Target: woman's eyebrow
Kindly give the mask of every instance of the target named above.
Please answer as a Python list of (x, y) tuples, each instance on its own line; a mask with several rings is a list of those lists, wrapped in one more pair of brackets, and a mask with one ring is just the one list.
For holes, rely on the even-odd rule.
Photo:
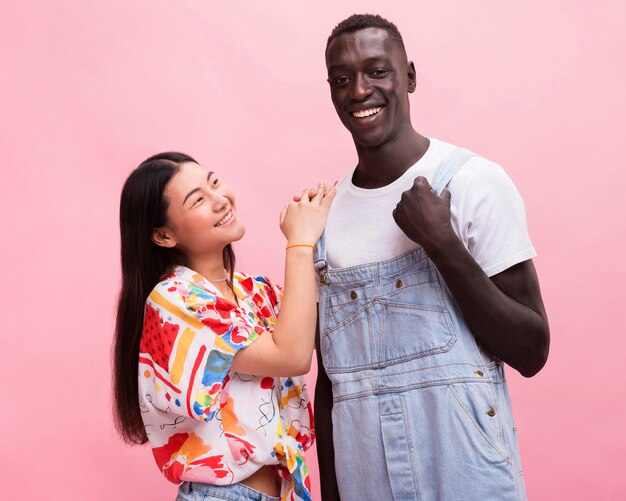
[[(197, 188), (192, 189), (185, 197), (182, 203), (182, 205), (184, 205), (189, 197), (193, 195), (195, 193), (201, 189), (199, 187), (195, 187)], [(213, 171), (209, 171), (208, 175), (207, 176), (207, 182), (208, 182), (210, 178), (214, 173)]]

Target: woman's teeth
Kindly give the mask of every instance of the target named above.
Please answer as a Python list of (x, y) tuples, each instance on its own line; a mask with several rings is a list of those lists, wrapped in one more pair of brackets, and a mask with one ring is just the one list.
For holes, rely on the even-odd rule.
[(229, 222), (233, 217), (233, 215), (232, 210), (229, 210), (226, 214), (215, 226), (216, 227), (223, 225)]
[(352, 115), (357, 118), (364, 118), (375, 114), (381, 111), (383, 107), (374, 107), (376, 108), (372, 108), (365, 110), (363, 110), (352, 112)]

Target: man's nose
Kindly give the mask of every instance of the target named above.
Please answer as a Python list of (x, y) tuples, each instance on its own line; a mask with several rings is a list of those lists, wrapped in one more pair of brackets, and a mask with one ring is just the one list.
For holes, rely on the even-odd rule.
[(356, 101), (361, 101), (372, 95), (373, 89), (365, 75), (357, 74), (354, 80), (352, 88), (352, 99)]

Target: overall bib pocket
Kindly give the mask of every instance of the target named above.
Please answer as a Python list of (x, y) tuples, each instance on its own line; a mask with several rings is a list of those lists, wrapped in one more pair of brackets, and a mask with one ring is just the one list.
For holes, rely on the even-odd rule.
[(446, 309), (399, 303), (385, 300), (377, 300), (376, 305), (382, 320), (380, 342), (382, 356), (380, 362), (381, 367), (395, 363), (445, 352), (449, 351), (456, 340), (454, 329)]
[(456, 341), (456, 333), (434, 271), (427, 269), (400, 276), (390, 276), (386, 282), (378, 285), (344, 291), (326, 298), (324, 316), (325, 326), (321, 337), (323, 362), (328, 372), (383, 368), (393, 364), (449, 351)]

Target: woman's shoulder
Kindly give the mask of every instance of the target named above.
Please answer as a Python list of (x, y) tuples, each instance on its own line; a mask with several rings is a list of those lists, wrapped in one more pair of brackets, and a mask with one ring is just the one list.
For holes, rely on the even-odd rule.
[(207, 301), (211, 302), (216, 300), (216, 294), (203, 285), (204, 279), (198, 274), (192, 270), (183, 266), (177, 266), (172, 272), (162, 278), (154, 287), (148, 299), (154, 299), (156, 297), (161, 297), (166, 298), (177, 303), (181, 301), (187, 305), (191, 299), (195, 298), (199, 300)]
[(183, 267), (178, 266), (169, 272), (165, 275), (161, 277), (160, 281), (154, 286), (152, 291), (161, 293), (164, 292), (173, 292), (172, 287), (176, 285), (189, 282), (188, 277), (184, 277), (185, 273), (188, 269)]

